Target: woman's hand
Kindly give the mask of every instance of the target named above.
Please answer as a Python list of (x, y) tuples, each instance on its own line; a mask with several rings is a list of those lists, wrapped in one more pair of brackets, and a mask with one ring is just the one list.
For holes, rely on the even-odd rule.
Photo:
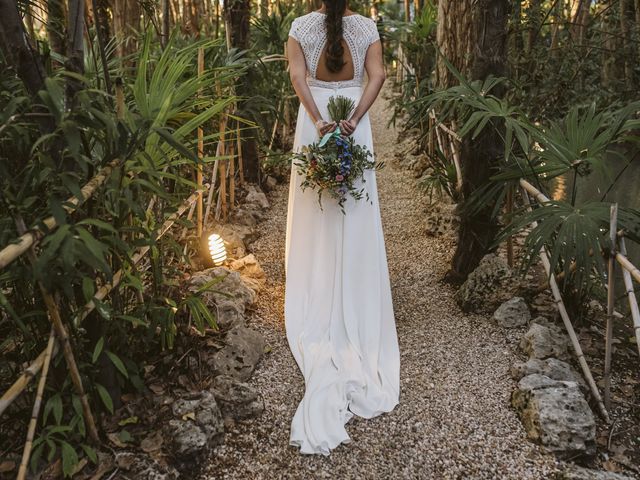
[(328, 133), (333, 132), (337, 127), (337, 126), (336, 122), (327, 122), (321, 119), (315, 122), (315, 126), (321, 138), (322, 137)]
[(340, 125), (341, 133), (345, 135), (345, 136), (349, 136), (353, 134), (353, 133), (356, 129), (358, 124), (358, 120), (352, 117), (351, 119), (347, 120), (341, 120)]

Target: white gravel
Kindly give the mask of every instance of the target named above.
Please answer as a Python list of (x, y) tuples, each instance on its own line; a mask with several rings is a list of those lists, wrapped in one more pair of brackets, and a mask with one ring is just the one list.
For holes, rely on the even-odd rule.
[(439, 282), (449, 266), (452, 248), (448, 239), (426, 237), (423, 225), (426, 198), (416, 189), (414, 177), (391, 160), (397, 144), (395, 131), (386, 126), (392, 110), (381, 97), (372, 110), (376, 155), (388, 162), (386, 168), (377, 173), (378, 184), (401, 355), (401, 404), (392, 412), (370, 420), (355, 418), (346, 426), (354, 443), (339, 446), (329, 457), (301, 455), (295, 447), (288, 445), (290, 421), (303, 394), (304, 383), (286, 343), (283, 317), (284, 271), (283, 263), (288, 185), (280, 185), (269, 195), (272, 203), (271, 217), (260, 225), (261, 237), (252, 247), (268, 278), (266, 287), (260, 294), (252, 326), (264, 334), (270, 348), (250, 381), (264, 396), (266, 409), (262, 417), (228, 427), (224, 445), (217, 448), (201, 479), (300, 479), (304, 478), (369, 479), (407, 478), (414, 479), (545, 479), (553, 477), (559, 466), (553, 456), (546, 454), (526, 439), (522, 425), (509, 405), (509, 397), (514, 385), (508, 374), (509, 365), (517, 360), (501, 329), (486, 318), (462, 314), (454, 302), (452, 288)]

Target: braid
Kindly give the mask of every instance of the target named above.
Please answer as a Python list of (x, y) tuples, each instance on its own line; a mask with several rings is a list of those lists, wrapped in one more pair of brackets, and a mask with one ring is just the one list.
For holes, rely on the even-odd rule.
[(322, 0), (326, 8), (326, 21), (327, 37), (326, 60), (326, 65), (328, 70), (333, 73), (339, 72), (347, 62), (343, 61), (344, 48), (341, 41), (343, 38), (343, 29), (342, 18), (346, 8), (347, 0)]

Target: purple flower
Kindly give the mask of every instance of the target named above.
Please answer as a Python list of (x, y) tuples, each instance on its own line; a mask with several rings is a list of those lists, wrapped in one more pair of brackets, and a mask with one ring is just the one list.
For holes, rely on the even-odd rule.
[(337, 180), (335, 181), (340, 181), (340, 182), (344, 180), (344, 176), (340, 174), (339, 174), (337, 175), (336, 175), (335, 179)]

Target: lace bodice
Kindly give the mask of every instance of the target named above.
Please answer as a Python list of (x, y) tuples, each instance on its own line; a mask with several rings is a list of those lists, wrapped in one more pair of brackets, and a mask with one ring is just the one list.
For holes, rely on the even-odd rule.
[(377, 27), (374, 21), (359, 14), (354, 14), (343, 17), (343, 36), (351, 55), (354, 67), (354, 78), (349, 80), (333, 81), (324, 81), (316, 78), (317, 67), (326, 44), (325, 13), (314, 11), (297, 18), (292, 23), (289, 35), (299, 42), (303, 51), (307, 67), (307, 84), (317, 86), (341, 87), (362, 86), (364, 78), (364, 66), (367, 49), (371, 44), (380, 39)]

